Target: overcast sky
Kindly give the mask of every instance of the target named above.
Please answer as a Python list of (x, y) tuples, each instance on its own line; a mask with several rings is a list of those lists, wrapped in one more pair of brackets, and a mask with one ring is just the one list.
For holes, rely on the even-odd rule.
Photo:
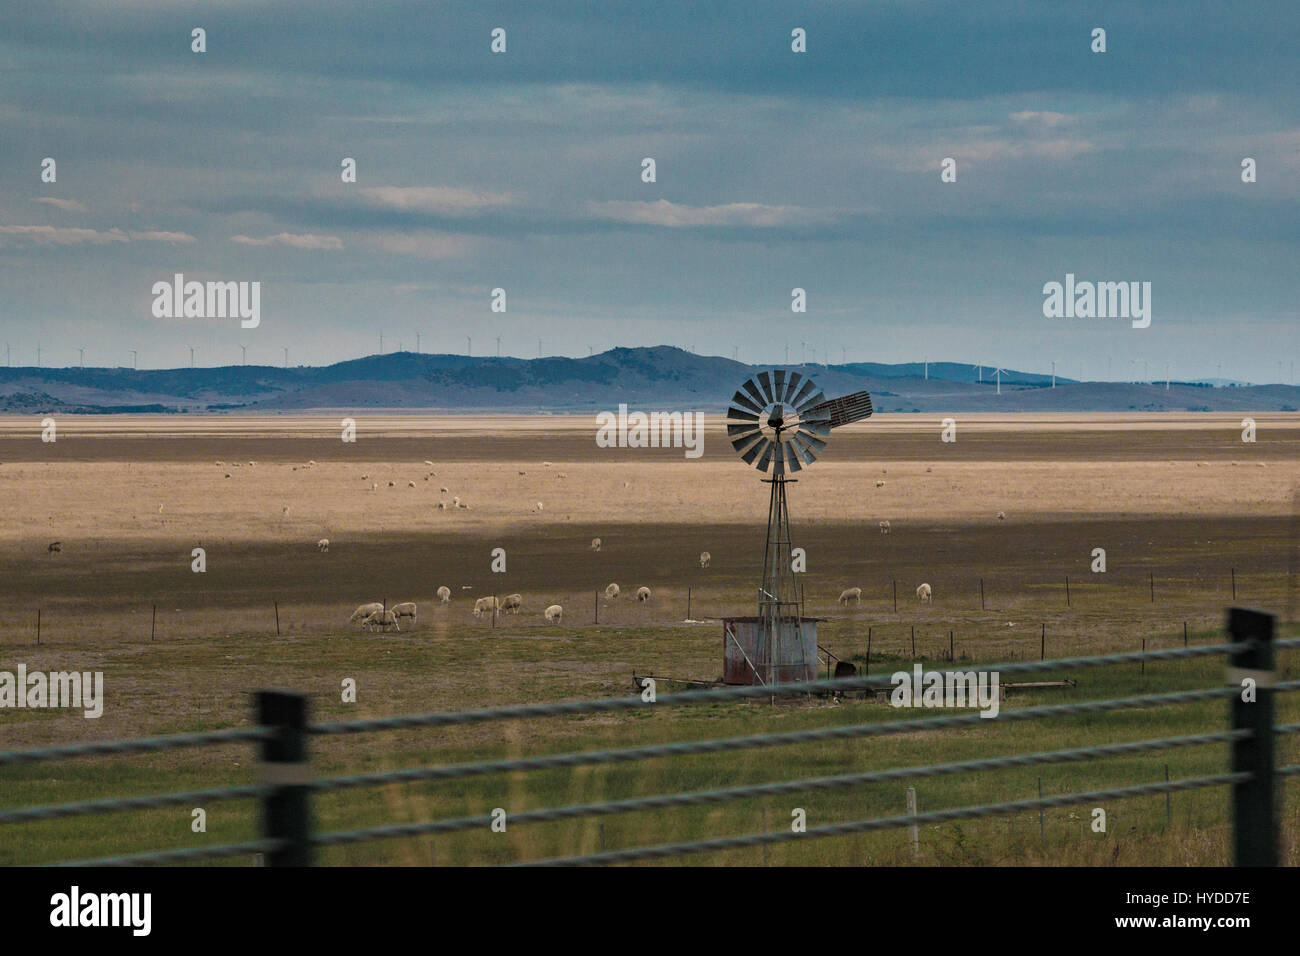
[[(584, 355), (615, 346), (671, 344), (757, 363), (796, 359), (982, 362), (1089, 378), (1128, 377), (1132, 360), (1187, 378), (1216, 374), (1264, 382), (1290, 379), (1300, 335), (1300, 4), (1210, 2), (708, 2), (162, 2), (158, 0), (0, 4), (0, 330), (16, 364), (77, 365), (129, 365), (135, 348), (142, 367), (204, 364), (261, 363), (330, 363), (399, 346), (432, 351), (502, 353)], [(234, 319), (155, 319), (151, 286), (179, 271), (188, 279), (261, 282), (261, 327), (242, 331)], [(1078, 280), (1152, 282), (1152, 324), (1142, 330), (1121, 319), (1045, 319), (1043, 283)], [(791, 313), (792, 288), (807, 289), (807, 314)], [(491, 289), (506, 289), (507, 313), (490, 312)], [(342, 158), (357, 159), (357, 183), (341, 182)], [(207, 53), (191, 53), (192, 28), (205, 28)], [(1258, 182), (1242, 183), (1242, 158), (1256, 159)], [(43, 158), (57, 160), (57, 183), (41, 182)], [(943, 158), (956, 159), (957, 182), (940, 182)], [(1091, 53), (1093, 27), (1106, 29), (1106, 53)], [(490, 52), (494, 27), (506, 29), (506, 53)], [(807, 53), (791, 52), (792, 29), (806, 30)], [(655, 158), (657, 182), (642, 183), (642, 158)]]

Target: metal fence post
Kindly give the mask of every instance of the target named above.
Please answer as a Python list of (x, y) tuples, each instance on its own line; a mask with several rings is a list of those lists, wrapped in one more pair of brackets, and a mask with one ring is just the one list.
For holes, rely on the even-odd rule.
[(263, 691), (256, 694), (258, 723), (273, 733), (261, 743), (261, 781), (274, 787), (262, 800), (262, 829), (264, 838), (288, 841), (286, 846), (267, 852), (266, 866), (306, 866), (311, 864), (309, 789), (310, 766), (307, 760), (307, 699), (301, 694), (276, 691)]
[(1232, 751), (1232, 772), (1249, 772), (1252, 778), (1232, 785), (1235, 866), (1278, 866), (1278, 835), (1275, 805), (1274, 750), (1274, 617), (1267, 613), (1239, 608), (1229, 608), (1227, 629), (1234, 643), (1247, 642), (1246, 648), (1231, 655), (1228, 682), (1240, 690), (1242, 682), (1249, 678), (1255, 685), (1253, 701), (1244, 701), (1241, 691), (1231, 698), (1232, 728), (1251, 730), (1250, 735), (1234, 741)]

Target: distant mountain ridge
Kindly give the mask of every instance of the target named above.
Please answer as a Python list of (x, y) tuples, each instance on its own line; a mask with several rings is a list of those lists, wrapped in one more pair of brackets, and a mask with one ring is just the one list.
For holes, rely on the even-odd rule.
[[(167, 412), (183, 413), (307, 411), (313, 409), (434, 409), (471, 412), (577, 412), (616, 408), (621, 403), (645, 409), (721, 410), (744, 379), (763, 368), (716, 356), (704, 356), (668, 346), (617, 348), (584, 358), (546, 357), (531, 359), (400, 352), (368, 356), (319, 367), (228, 366), (148, 370), (121, 368), (0, 368), (0, 411), (13, 414)], [(1043, 374), (1002, 370), (1000, 396), (991, 366), (935, 362), (895, 364), (787, 365), (811, 376), (829, 398), (866, 388), (879, 412), (1297, 411), (1300, 407), (1300, 388), (1278, 385), (1219, 388), (1196, 382), (1140, 384), (1077, 381)]]

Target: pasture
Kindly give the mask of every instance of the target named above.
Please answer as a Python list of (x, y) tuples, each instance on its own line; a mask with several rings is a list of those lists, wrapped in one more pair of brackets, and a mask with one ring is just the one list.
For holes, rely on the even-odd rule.
[[(675, 449), (598, 449), (592, 417), (357, 416), (357, 442), (340, 442), (339, 416), (60, 418), (57, 443), (42, 443), (37, 419), (0, 418), (0, 670), (103, 670), (107, 702), (99, 720), (61, 711), (0, 710), (2, 750), (249, 725), (251, 690), (278, 686), (309, 694), (314, 719), (331, 720), (632, 694), (632, 672), (707, 681), (721, 674), (721, 615), (753, 613), (768, 500), (758, 472), (736, 461), (715, 418), (698, 461)], [(955, 444), (940, 443), (938, 416), (881, 416), (836, 432), (826, 455), (789, 492), (796, 544), (807, 549), (806, 614), (823, 618), (819, 640), (836, 656), (863, 664), (870, 632), (872, 675), (944, 658), (951, 640), (960, 664), (1139, 650), (1221, 641), (1224, 609), (1234, 600), (1295, 620), (1296, 487), (1300, 482), (1300, 415), (1258, 416), (1258, 442), (1242, 444), (1237, 415), (964, 416)], [(972, 729), (342, 792), (315, 802), (322, 830), (563, 804), (1225, 729), (1227, 705), (1219, 702), (1028, 723), (986, 721)], [(551, 718), (312, 740), (316, 773), (345, 773), (913, 717), (876, 701), (811, 699), (777, 705), (734, 703), (621, 715)], [(800, 806), (813, 824), (903, 812), (904, 783), (857, 788), (456, 835), (366, 843), (323, 852), (324, 863), (478, 865), (783, 827)], [(922, 864), (1223, 864), (1230, 860), (1226, 789), (1116, 803), (1106, 835), (1091, 833), (1083, 807), (1038, 814), (939, 825), (921, 834)], [(9, 807), (254, 781), (253, 748), (226, 746), (123, 758), (86, 758), (0, 770)], [(193, 834), (181, 808), (8, 826), (0, 863), (34, 862), (239, 840), (256, 835), (255, 805), (241, 801), (210, 807), (207, 834)], [(1163, 753), (915, 781), (922, 810), (1035, 796), (1040, 775), (1045, 793), (1127, 785), (1224, 769), (1226, 745), (1208, 745)], [(1079, 672), (1077, 689), (1013, 695), (1006, 708), (1215, 685), (1223, 675), (1221, 658)], [(903, 831), (686, 858), (697, 864), (910, 864)], [(355, 606), (372, 601), (418, 603), (417, 625), (374, 635), (346, 623)], [(476, 597), (521, 593), (521, 613), (474, 619)], [(1296, 863), (1300, 803), (1290, 782), (1283, 807), (1287, 862)], [(835, 596), (849, 586), (863, 588), (861, 605), (839, 606)], [(1279, 723), (1300, 719), (1292, 694), (1280, 700)], [(1278, 763), (1297, 763), (1296, 742), (1280, 739)], [(1294, 679), (1300, 655), (1288, 652), (1278, 670)], [(339, 699), (345, 678), (357, 681), (356, 704)], [(562, 625), (544, 622), (547, 605), (564, 606)], [(204, 548), (207, 571), (191, 571), (193, 548)], [(1106, 550), (1106, 573), (1091, 571), (1095, 548)], [(596, 597), (610, 581), (623, 589), (617, 601)], [(491, 571), (495, 548), (506, 552), (506, 572)], [(922, 606), (913, 593), (925, 581), (934, 600)]]

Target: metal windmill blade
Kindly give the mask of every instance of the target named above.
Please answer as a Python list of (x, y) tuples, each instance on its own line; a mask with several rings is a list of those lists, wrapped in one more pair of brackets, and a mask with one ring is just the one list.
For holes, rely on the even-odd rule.
[(755, 374), (736, 391), (726, 417), (728, 438), (743, 461), (765, 472), (770, 470), (776, 475), (799, 471), (813, 463), (825, 448), (832, 428), (868, 417), (872, 412), (869, 394), (864, 391), (828, 401), (811, 379), (798, 371), (776, 369)]

